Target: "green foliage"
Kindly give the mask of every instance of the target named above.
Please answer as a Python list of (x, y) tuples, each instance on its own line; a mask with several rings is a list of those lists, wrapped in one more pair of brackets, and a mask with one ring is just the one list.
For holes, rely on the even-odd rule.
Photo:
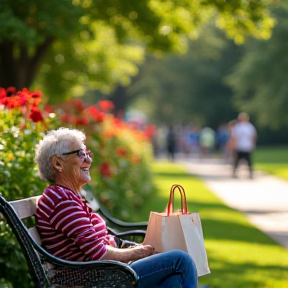
[[(41, 92), (30, 92), (24, 89), (14, 94), (13, 89), (9, 89), (6, 96), (6, 91), (0, 87), (0, 186), (0, 192), (7, 200), (16, 200), (41, 194), (47, 185), (38, 177), (36, 164), (34, 160), (35, 154), (35, 145), (42, 137), (48, 126), (53, 127), (55, 120), (49, 117), (43, 119), (41, 114), (38, 114), (37, 106), (41, 103)], [(11, 230), (5, 222), (0, 217), (0, 288), (2, 283), (9, 283), (14, 287), (21, 287), (26, 288), (30, 287), (30, 280), (27, 265), (20, 247)]]
[[(96, 160), (94, 164), (94, 177), (96, 185), (96, 193), (106, 208), (114, 215), (124, 220), (131, 220), (131, 210), (135, 210), (142, 206), (147, 196), (150, 195), (154, 187), (151, 176), (150, 170), (147, 168), (152, 160), (152, 152), (150, 142), (137, 131), (133, 131), (122, 125), (117, 127), (112, 118), (106, 120), (105, 127), (102, 127), (97, 143), (96, 136), (93, 134), (93, 148), (96, 148), (97, 154)], [(112, 137), (105, 137), (105, 133), (117, 128), (118, 133)]]
[[(47, 38), (57, 39), (63, 37), (64, 34), (67, 37), (73, 33), (77, 32), (79, 25), (78, 20), (81, 16), (83, 12), (81, 6), (73, 4), (73, 1), (65, 0), (60, 2), (56, 0), (44, 1), (40, 3), (36, 0), (24, 1), (26, 0), (16, 0), (14, 1), (4, 0), (0, 2), (0, 43), (8, 41), (16, 45), (12, 47), (15, 49), (19, 49), (22, 44), (32, 49), (30, 53)], [(15, 57), (20, 56), (16, 54)]]
[(110, 92), (118, 82), (126, 86), (130, 81), (130, 77), (138, 74), (138, 65), (143, 61), (144, 55), (144, 48), (134, 43), (119, 44), (114, 31), (102, 23), (90, 26), (96, 36), (97, 34), (97, 39), (93, 39), (88, 32), (80, 33), (69, 39), (71, 41), (60, 41), (54, 44), (44, 60), (45, 64), (41, 66), (40, 71), (35, 80), (36, 85), (40, 85), (44, 95), (49, 95), (49, 103), (56, 104), (63, 103), (65, 99), (71, 99), (71, 95), (80, 96), (87, 92), (87, 84), (90, 90), (94, 90), (99, 89), (106, 93)]
[(287, 153), (287, 146), (273, 146), (271, 147), (260, 147), (256, 149), (254, 158), (255, 166), (257, 170), (263, 171), (268, 173), (277, 177), (279, 177), (285, 180), (288, 180), (288, 169), (287, 164), (288, 160)]
[(223, 6), (224, 10), (220, 10), (219, 16), (216, 22), (219, 28), (227, 31), (227, 36), (232, 39), (238, 44), (244, 43), (246, 36), (249, 35), (257, 39), (268, 39), (270, 36), (270, 31), (274, 26), (275, 20), (269, 17), (269, 12), (265, 10), (265, 6), (276, 1), (268, 1), (264, 2), (258, 1), (220, 1), (224, 4)]
[(288, 7), (287, 2), (283, 2), (272, 10), (277, 22), (271, 37), (268, 41), (258, 41), (252, 40), (247, 43), (246, 48), (246, 52), (239, 63), (235, 68), (233, 73), (227, 78), (227, 82), (232, 88), (235, 94), (234, 102), (238, 108), (251, 114), (254, 115), (259, 125), (269, 127), (273, 129), (286, 128), (288, 124), (287, 107), (288, 109), (288, 88), (286, 76), (285, 78), (288, 62), (287, 50), (288, 46), (287, 34), (288, 28)]
[[(267, 39), (274, 22), (269, 15), (267, 5), (274, 0), (224, 1), (214, 1), (210, 0), (196, 1), (185, 0), (179, 1), (165, 1), (155, 0), (147, 1), (107, 0), (93, 1), (79, 0), (47, 1), (1, 0), (0, 7), (0, 85), (6, 87), (15, 86), (20, 89), (31, 86), (36, 76), (40, 77), (34, 84), (40, 84), (43, 91), (45, 87), (49, 87), (49, 95), (60, 95), (65, 98), (77, 95), (95, 88), (111, 91), (116, 83), (127, 84), (130, 77), (137, 73), (137, 65), (143, 58), (143, 50), (162, 54), (168, 52), (186, 53), (188, 45), (188, 39), (195, 39), (199, 34), (203, 24), (216, 14), (219, 28), (227, 30), (228, 36), (241, 43), (248, 35)], [(45, 75), (41, 77), (39, 71), (39, 66)], [(43, 59), (48, 50), (47, 59)]]
[(233, 106), (231, 89), (224, 84), (223, 80), (230, 72), (241, 55), (241, 48), (225, 37), (222, 32), (214, 28), (212, 22), (203, 29), (203, 34), (196, 40), (190, 42), (190, 46), (188, 52), (184, 55), (172, 55), (161, 58), (149, 57), (141, 68), (139, 75), (127, 89), (128, 98), (135, 100), (130, 105), (142, 110), (148, 107), (145, 111), (150, 119), (155, 123), (160, 124), (168, 123), (181, 125), (191, 123), (202, 126), (207, 125), (216, 129), (221, 124), (227, 122), (236, 117), (237, 113)]
[(257, 165), (260, 164), (282, 164), (287, 166), (288, 160), (287, 147), (286, 145), (284, 146), (277, 146), (259, 147), (256, 149), (254, 154), (255, 160), (254, 160)]
[(24, 198), (37, 194), (41, 194), (46, 184), (37, 176), (37, 168), (34, 159), (34, 151), (36, 143), (41, 139), (45, 128), (42, 123), (35, 123), (30, 121), (26, 121), (19, 109), (15, 109), (11, 110), (0, 110), (0, 131), (1, 135), (0, 142), (0, 147), (1, 151), (0, 158), (0, 193), (8, 199), (12, 200)]

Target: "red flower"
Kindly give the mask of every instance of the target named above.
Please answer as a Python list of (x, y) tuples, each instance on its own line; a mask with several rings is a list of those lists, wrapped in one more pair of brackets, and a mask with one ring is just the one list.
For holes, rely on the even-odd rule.
[(33, 101), (33, 105), (39, 106), (38, 105), (41, 103), (42, 93), (41, 91), (34, 91), (36, 92), (32, 92), (31, 91), (30, 96)]
[(137, 130), (137, 124), (135, 123), (128, 123), (127, 125), (129, 129), (133, 130)]
[(98, 113), (100, 112), (96, 106), (90, 106), (88, 109), (88, 110), (90, 114), (93, 118), (97, 117)]
[(120, 128), (118, 129), (123, 128), (126, 126), (125, 122), (117, 118), (114, 118), (113, 121), (115, 123), (113, 123), (115, 127), (116, 128)]
[(8, 109), (12, 109), (18, 107), (20, 107), (24, 105), (26, 101), (24, 100), (26, 99), (20, 96), (10, 96), (12, 97), (7, 97), (5, 102), (4, 104)]
[(14, 87), (8, 87), (6, 91), (7, 91), (7, 97), (14, 96), (16, 93), (16, 88)]
[(126, 149), (121, 147), (117, 147), (115, 150), (117, 154), (121, 157), (125, 157), (127, 154), (127, 150)]
[(106, 117), (106, 114), (104, 112), (100, 112), (98, 116), (97, 122), (98, 121), (100, 123), (104, 121)]
[(38, 107), (34, 106), (33, 106), (31, 110), (30, 119), (34, 122), (36, 122), (43, 121), (43, 117), (41, 113), (41, 112)]
[(143, 132), (145, 136), (149, 139), (152, 139), (153, 135), (155, 134), (156, 128), (154, 125), (148, 125)]
[(51, 106), (47, 104), (45, 104), (44, 109), (45, 112), (48, 113), (52, 113), (53, 111), (53, 110), (52, 106)]
[(75, 124), (78, 125), (88, 125), (89, 123), (88, 119), (86, 118), (78, 118), (77, 120), (76, 118)]
[(73, 99), (75, 100), (72, 100), (72, 104), (73, 104), (76, 110), (76, 111), (81, 112), (85, 109), (85, 105), (84, 104), (81, 100), (77, 99)]
[(106, 116), (104, 112), (99, 111), (97, 107), (95, 106), (90, 106), (88, 109), (89, 112), (92, 118), (98, 122), (99, 122), (99, 123), (104, 121), (105, 120), (105, 116)]
[(70, 118), (68, 114), (63, 114), (61, 118), (61, 122), (64, 124), (66, 124), (70, 123)]
[(101, 164), (99, 168), (100, 172), (103, 177), (110, 177), (111, 175), (111, 170), (109, 164), (106, 162), (105, 162)]
[(41, 103), (42, 93), (41, 91), (31, 92), (26, 88), (23, 88), (22, 91), (18, 91), (16, 95), (22, 99), (22, 105), (26, 104), (26, 102), (28, 102), (34, 106), (38, 106)]
[(99, 106), (103, 111), (112, 110), (114, 109), (114, 105), (113, 102), (107, 100), (103, 100), (99, 102)]
[(107, 115), (103, 112), (100, 112), (98, 116), (97, 122), (101, 123), (102, 122), (105, 120), (106, 116)]
[(38, 106), (40, 104), (41, 100), (42, 94), (40, 91), (34, 92), (29, 92), (28, 88), (23, 88), (22, 91), (17, 92), (15, 87), (10, 87), (5, 90), (4, 88), (0, 88), (0, 104), (1, 104), (5, 105), (8, 109), (12, 109), (18, 107), (25, 106), (23, 105), (29, 104), (34, 106)]
[(0, 87), (0, 104), (4, 105), (6, 108), (11, 109), (21, 107), (21, 111), (24, 117), (28, 118), (34, 122), (43, 121), (43, 117), (41, 112), (37, 107), (41, 101), (42, 94), (40, 91), (34, 92), (30, 92), (27, 88), (23, 88), (22, 91), (17, 91), (15, 87), (8, 87), (5, 91), (5, 89)]

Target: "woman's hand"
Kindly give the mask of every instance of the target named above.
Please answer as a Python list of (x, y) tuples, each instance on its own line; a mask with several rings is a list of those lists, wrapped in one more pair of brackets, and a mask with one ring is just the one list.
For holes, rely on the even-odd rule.
[(105, 247), (107, 248), (107, 252), (103, 258), (100, 260), (115, 260), (127, 263), (131, 261), (133, 261), (141, 259), (149, 256), (155, 254), (154, 248), (150, 245), (139, 245), (127, 248), (121, 249), (112, 247), (108, 245)]
[(137, 245), (139, 246), (135, 246), (129, 249), (133, 249), (135, 253), (139, 258), (137, 260), (154, 254), (154, 250), (156, 249), (150, 245)]

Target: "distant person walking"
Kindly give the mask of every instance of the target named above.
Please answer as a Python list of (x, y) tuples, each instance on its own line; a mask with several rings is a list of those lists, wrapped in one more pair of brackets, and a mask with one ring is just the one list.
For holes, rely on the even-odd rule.
[(175, 131), (174, 130), (173, 126), (169, 126), (166, 138), (166, 144), (168, 160), (169, 159), (173, 161), (174, 160), (177, 146), (177, 136)]
[(228, 122), (228, 128), (229, 138), (226, 144), (225, 151), (225, 155), (224, 159), (225, 163), (233, 165), (235, 160), (235, 145), (234, 140), (236, 140), (232, 138), (232, 133), (233, 129), (237, 123), (237, 121), (238, 120), (234, 119)]
[(235, 153), (235, 157), (233, 167), (233, 177), (236, 177), (236, 174), (239, 163), (242, 159), (246, 161), (248, 165), (251, 179), (253, 178), (252, 157), (252, 153), (255, 147), (257, 136), (256, 128), (249, 121), (249, 114), (242, 112), (238, 116), (238, 123), (234, 127), (232, 131), (232, 137), (234, 145)]
[(202, 129), (200, 133), (199, 139), (201, 150), (203, 156), (207, 156), (211, 154), (213, 151), (215, 147), (215, 132), (212, 128), (208, 127), (206, 127)]
[(229, 130), (228, 128), (228, 124), (224, 123), (226, 124), (221, 124), (218, 128), (216, 132), (216, 137), (215, 141), (216, 141), (215, 145), (217, 149), (220, 153), (220, 156), (226, 161), (227, 148), (227, 144), (230, 138)]

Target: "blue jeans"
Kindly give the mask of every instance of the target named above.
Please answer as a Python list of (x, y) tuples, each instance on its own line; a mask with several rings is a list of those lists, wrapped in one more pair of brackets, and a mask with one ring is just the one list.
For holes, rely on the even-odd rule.
[(198, 280), (196, 267), (191, 257), (186, 253), (177, 249), (172, 251), (157, 254), (138, 260), (134, 262), (130, 265), (136, 272), (139, 276), (138, 288), (181, 288), (179, 287), (188, 288), (196, 288)]

